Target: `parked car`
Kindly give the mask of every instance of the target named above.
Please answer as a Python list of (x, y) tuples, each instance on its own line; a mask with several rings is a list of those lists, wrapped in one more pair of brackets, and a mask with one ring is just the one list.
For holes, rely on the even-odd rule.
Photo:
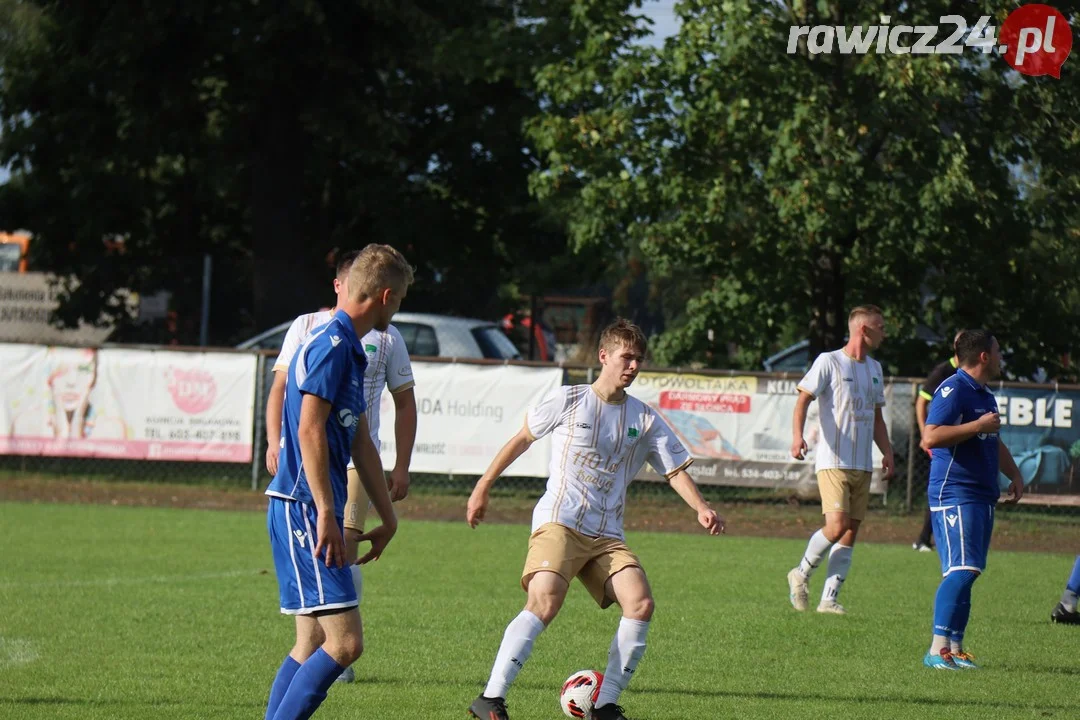
[[(413, 357), (442, 357), (503, 359), (522, 359), (518, 350), (495, 322), (433, 314), (401, 312), (395, 314), (392, 323), (400, 332), (405, 342), (409, 355)], [(235, 346), (239, 349), (279, 349), (292, 321), (287, 321)]]

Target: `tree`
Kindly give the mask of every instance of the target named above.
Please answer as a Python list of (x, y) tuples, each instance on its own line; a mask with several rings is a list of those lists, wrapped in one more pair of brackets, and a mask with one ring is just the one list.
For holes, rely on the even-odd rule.
[[(814, 54), (803, 40), (787, 53), (791, 26), (871, 26), (888, 14), (897, 25), (901, 14), (892, 2), (681, 1), (676, 8), (683, 21), (679, 34), (658, 50), (635, 42), (643, 31), (631, 10), (641, 3), (608, 0), (589, 4), (574, 16), (575, 32), (590, 38), (573, 57), (550, 64), (537, 78), (548, 105), (530, 124), (530, 134), (547, 161), (532, 181), (537, 196), (565, 207), (574, 246), (620, 257), (639, 253), (654, 278), (680, 287), (687, 304), (666, 309), (669, 326), (657, 346), (661, 363), (702, 361), (752, 367), (801, 328), (814, 353), (843, 343), (848, 307), (867, 302), (884, 306), (890, 337), (882, 355), (890, 372), (925, 373), (928, 353), (921, 325), (950, 339), (953, 326), (987, 325), (997, 331), (1017, 373), (1041, 366), (1060, 373), (1060, 357), (1075, 345), (1079, 314), (1073, 289), (1078, 257), (1063, 246), (1066, 211), (1075, 208), (1077, 176), (1074, 109), (1080, 94), (1067, 66), (1062, 81), (1019, 76), (999, 59), (968, 46), (961, 55)], [(903, 24), (936, 26), (954, 7), (940, 1), (904, 6)], [(972, 25), (981, 14), (996, 15), (989, 2), (957, 4)], [(1054, 272), (1042, 267), (1051, 256), (1059, 259)], [(1019, 171), (1026, 162), (1039, 171), (1032, 176)], [(1032, 195), (1041, 185), (1047, 188), (1037, 203)]]
[[(170, 289), (179, 314), (197, 318), (202, 255), (215, 257), (213, 339), (226, 342), (329, 302), (329, 265), (335, 250), (381, 241), (400, 247), (417, 267), (417, 281), (406, 308), (489, 315), (544, 279), (536, 264), (566, 252), (562, 225), (528, 195), (527, 176), (538, 164), (521, 133), (522, 120), (538, 111), (531, 80), (535, 67), (553, 61), (563, 2), (297, 1), (281, 4), (239, 0), (144, 6), (138, 14), (110, 6), (0, 1), (0, 63), (1, 162), (13, 163), (13, 179), (0, 193), (2, 223), (32, 229), (36, 265), (80, 280), (60, 310), (65, 321), (95, 317), (102, 308), (120, 313), (113, 299), (122, 288), (147, 292)], [(545, 12), (556, 13), (551, 23), (518, 22)], [(193, 341), (194, 325), (182, 340)]]

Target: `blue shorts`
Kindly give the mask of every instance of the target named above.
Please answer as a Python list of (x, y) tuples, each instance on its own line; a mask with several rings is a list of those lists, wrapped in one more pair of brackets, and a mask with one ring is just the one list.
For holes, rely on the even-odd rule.
[(943, 576), (957, 570), (969, 570), (982, 573), (985, 569), (994, 521), (995, 505), (984, 503), (971, 503), (952, 506), (931, 506), (934, 537), (941, 562)]
[[(316, 538), (317, 516), (315, 508), (306, 504), (271, 496), (269, 500), (267, 524), (280, 594), (280, 609), (283, 614), (304, 615), (320, 611), (356, 607), (358, 602), (350, 565), (327, 567), (323, 558), (315, 558), (313, 552)], [(343, 533), (342, 520), (338, 518), (336, 523)]]

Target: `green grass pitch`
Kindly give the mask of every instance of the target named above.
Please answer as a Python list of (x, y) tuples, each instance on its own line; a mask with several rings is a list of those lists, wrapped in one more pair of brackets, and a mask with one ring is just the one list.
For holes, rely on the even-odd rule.
[[(1080, 628), (1053, 626), (1047, 621), (1071, 566), (1071, 555), (991, 552), (989, 572), (974, 587), (967, 646), (985, 666), (980, 672), (936, 672), (922, 667), (939, 573), (937, 557), (896, 545), (860, 544), (841, 599), (850, 611), (847, 618), (795, 612), (788, 603), (785, 574), (802, 553), (803, 541), (640, 533), (627, 538), (647, 569), (658, 602), (646, 653), (622, 702), (633, 719), (740, 718), (1071, 718), (1080, 715)], [(263, 514), (65, 505), (0, 504), (0, 718), (260, 718), (272, 676), (293, 639), (292, 620), (280, 615)], [(315, 718), (465, 718), (465, 708), (482, 688), (505, 626), (525, 602), (517, 583), (529, 528), (405, 521), (383, 559), (365, 569), (365, 652), (356, 666), (358, 683), (334, 686)], [(546, 720), (562, 717), (556, 694), (564, 677), (581, 668), (603, 669), (619, 610), (600, 611), (576, 582), (558, 620), (541, 636), (507, 703), (513, 720)], [(811, 585), (813, 602), (824, 581), (820, 572)]]

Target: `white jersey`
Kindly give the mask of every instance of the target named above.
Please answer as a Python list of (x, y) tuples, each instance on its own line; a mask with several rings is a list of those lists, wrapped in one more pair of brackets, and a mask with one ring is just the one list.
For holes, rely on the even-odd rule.
[(626, 489), (646, 461), (660, 474), (669, 478), (692, 463), (692, 459), (662, 418), (643, 402), (630, 396), (618, 404), (603, 401), (589, 384), (555, 388), (527, 412), (526, 429), (535, 439), (552, 434), (550, 474), (545, 493), (534, 508), (532, 531), (547, 523), (556, 522), (588, 536), (623, 539), (623, 519)]
[[(410, 360), (404, 340), (397, 329), (392, 324), (387, 331), (371, 330), (361, 340), (368, 362), (364, 380), (364, 393), (367, 419), (371, 437), (377, 449), (382, 449), (379, 437), (381, 395), (384, 385), (394, 394), (415, 386)], [(302, 315), (296, 318), (288, 330), (279, 355), (272, 370), (287, 372), (294, 354), (304, 343), (313, 329), (325, 324), (333, 317), (334, 311), (329, 310)]]
[(854, 360), (841, 349), (820, 354), (798, 385), (798, 389), (810, 393), (819, 403), (820, 436), (816, 448), (815, 470), (832, 469), (849, 469), (873, 472), (872, 448), (874, 440), (875, 410), (885, 406), (883, 372), (880, 363), (868, 356), (861, 362)]

